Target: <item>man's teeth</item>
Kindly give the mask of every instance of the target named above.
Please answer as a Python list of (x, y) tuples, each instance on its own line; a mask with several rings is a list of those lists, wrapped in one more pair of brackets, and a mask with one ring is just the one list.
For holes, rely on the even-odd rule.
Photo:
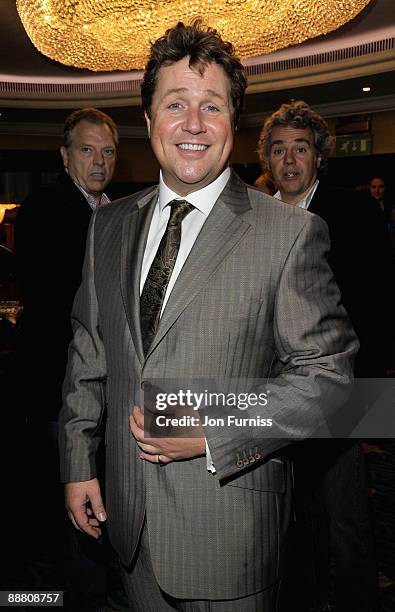
[(292, 177), (297, 176), (297, 173), (293, 172), (292, 172), (285, 173), (285, 176), (288, 177)]
[(183, 149), (183, 150), (202, 151), (207, 149), (209, 147), (206, 145), (201, 144), (181, 143), (183, 144), (178, 144), (177, 147)]

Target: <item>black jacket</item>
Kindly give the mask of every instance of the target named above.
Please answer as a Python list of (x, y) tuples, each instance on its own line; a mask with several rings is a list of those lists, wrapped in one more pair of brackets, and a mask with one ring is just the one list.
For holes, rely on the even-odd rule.
[(342, 295), (342, 300), (359, 338), (361, 347), (356, 360), (355, 374), (359, 377), (383, 377), (388, 366), (392, 333), (391, 324), (394, 279), (388, 234), (383, 213), (377, 203), (367, 195), (356, 192), (333, 188), (320, 181), (309, 207), (309, 211), (322, 217), (328, 224), (331, 241), (331, 249), (329, 260)]
[(76, 291), (81, 282), (81, 272), (85, 249), (87, 230), (93, 212), (85, 198), (67, 174), (63, 173), (54, 184), (41, 187), (29, 194), (23, 202), (16, 220), (15, 237), (18, 275), (22, 287), (24, 307), (21, 323), (21, 370), (24, 374), (26, 402), (37, 418), (56, 418), (61, 405), (61, 390), (67, 359), (67, 348), (72, 336), (70, 313)]

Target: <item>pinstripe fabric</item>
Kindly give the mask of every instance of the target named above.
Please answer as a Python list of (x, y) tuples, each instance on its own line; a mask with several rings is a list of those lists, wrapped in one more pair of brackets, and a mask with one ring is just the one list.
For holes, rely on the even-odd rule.
[(167, 596), (164, 592), (160, 590), (153, 571), (150, 555), (148, 537), (146, 528), (143, 529), (137, 557), (133, 563), (133, 567), (129, 569), (121, 568), (123, 581), (129, 602), (129, 612), (173, 612), (177, 609), (174, 599)]
[[(153, 569), (160, 587), (172, 596), (183, 599), (221, 599), (246, 597), (278, 581), (283, 569), (285, 540), (290, 514), (290, 476), (287, 461), (272, 456), (293, 439), (309, 436), (336, 404), (340, 405), (347, 394), (351, 373), (351, 360), (358, 345), (343, 309), (338, 306), (339, 294), (323, 255), (328, 246), (326, 225), (316, 216), (273, 200), (244, 184), (233, 174), (201, 231), (169, 297), (152, 344), (144, 359), (140, 334), (139, 291), (141, 263), (157, 191), (149, 191), (106, 206), (95, 213), (89, 235), (83, 282), (73, 309), (75, 331), (64, 389), (65, 400), (61, 421), (62, 474), (65, 480), (80, 480), (94, 477), (95, 436), (106, 405), (107, 481), (108, 526), (111, 539), (125, 566), (131, 562), (138, 540), (145, 512)], [(205, 432), (218, 474), (208, 474), (205, 458), (171, 463), (163, 469), (140, 460), (128, 426), (128, 416), (134, 403), (141, 404), (142, 385), (150, 379), (205, 376), (265, 378), (269, 376), (277, 378), (271, 389), (271, 407), (281, 418), (283, 438), (262, 439), (255, 429), (212, 428)], [(238, 468), (238, 457), (253, 450), (258, 449), (263, 459), (248, 470)], [(256, 414), (250, 407), (248, 417)]]
[(197, 600), (191, 601), (175, 599), (159, 589), (152, 566), (147, 532), (144, 528), (137, 558), (131, 570), (122, 569), (123, 582), (128, 596), (130, 612), (172, 612), (176, 611), (185, 612), (277, 612), (280, 583), (276, 583), (264, 590), (246, 597), (229, 600)]

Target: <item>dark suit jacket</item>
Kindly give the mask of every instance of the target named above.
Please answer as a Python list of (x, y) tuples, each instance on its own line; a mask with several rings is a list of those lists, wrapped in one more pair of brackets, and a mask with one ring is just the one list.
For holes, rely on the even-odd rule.
[(16, 250), (18, 273), (23, 292), (24, 309), (21, 324), (21, 359), (27, 396), (25, 406), (30, 408), (36, 418), (56, 419), (61, 406), (61, 389), (67, 361), (67, 348), (72, 336), (70, 314), (75, 294), (80, 283), (87, 231), (92, 211), (87, 201), (66, 173), (62, 173), (54, 184), (41, 187), (29, 194), (23, 202), (16, 221)]
[[(88, 480), (96, 476), (95, 455), (101, 421), (106, 417), (106, 499), (109, 535), (124, 564), (132, 562), (143, 523), (146, 519), (152, 563), (159, 585), (174, 597), (192, 599), (222, 599), (246, 596), (273, 584), (282, 573), (287, 529), (290, 517), (290, 466), (277, 453), (292, 440), (308, 437), (347, 396), (356, 340), (343, 308), (338, 305), (339, 293), (324, 255), (329, 247), (326, 225), (316, 216), (279, 202), (244, 184), (233, 173), (206, 221), (178, 277), (162, 315), (155, 338), (146, 356), (143, 352), (140, 324), (140, 273), (147, 236), (157, 197), (156, 187), (98, 209), (93, 216), (88, 239), (83, 278), (73, 309), (74, 334), (64, 388), (64, 404), (60, 419), (61, 474), (64, 482)], [(140, 452), (129, 430), (129, 417), (133, 404), (143, 405), (143, 393), (154, 380), (183, 379), (182, 389), (194, 378), (237, 380), (255, 380), (253, 390), (270, 388), (270, 399), (266, 410), (252, 404), (241, 414), (252, 418), (272, 415), (279, 425), (269, 434), (254, 426), (204, 428), (217, 474), (208, 474), (205, 456), (171, 463), (164, 468), (140, 460)]]
[(391, 327), (393, 296), (393, 272), (391, 258), (391, 251), (384, 216), (377, 203), (368, 196), (354, 191), (333, 188), (320, 181), (308, 210), (322, 217), (328, 225), (331, 243), (329, 262), (334, 272), (336, 281), (340, 289), (343, 303), (349, 315), (361, 345), (355, 363), (355, 377), (384, 377), (389, 363), (390, 343), (392, 334)]

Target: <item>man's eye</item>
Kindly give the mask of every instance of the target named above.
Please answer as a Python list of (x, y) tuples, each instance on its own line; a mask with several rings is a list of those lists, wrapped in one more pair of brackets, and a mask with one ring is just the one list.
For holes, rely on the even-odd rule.
[(104, 156), (109, 157), (113, 157), (115, 153), (115, 150), (112, 148), (107, 148), (103, 150), (103, 152)]
[(284, 153), (284, 149), (282, 148), (276, 148), (272, 149), (272, 155), (276, 157), (280, 157)]
[(170, 109), (173, 110), (177, 109), (181, 107), (180, 103), (176, 102), (174, 102), (168, 105), (169, 110)]
[(210, 112), (214, 113), (219, 111), (219, 108), (217, 106), (210, 104), (206, 106), (206, 110)]
[(80, 151), (85, 154), (90, 154), (92, 152), (92, 148), (87, 146), (82, 146), (84, 147), (80, 147)]
[(308, 151), (307, 150), (305, 147), (299, 147), (296, 149), (296, 153), (300, 154), (304, 154)]

